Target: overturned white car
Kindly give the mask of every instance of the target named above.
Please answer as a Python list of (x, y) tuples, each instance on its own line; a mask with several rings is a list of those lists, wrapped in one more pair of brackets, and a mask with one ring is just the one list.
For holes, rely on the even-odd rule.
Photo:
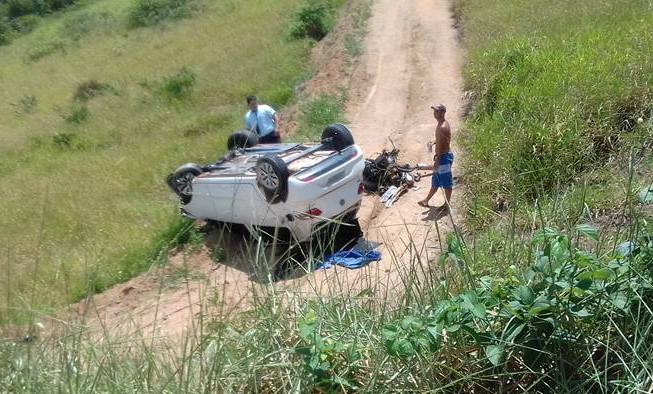
[(298, 242), (308, 241), (313, 235), (335, 223), (355, 221), (363, 192), (362, 175), (364, 167), (364, 159), (361, 149), (355, 145), (351, 133), (344, 125), (336, 124), (324, 128), (320, 144), (304, 144), (288, 143), (259, 145), (256, 134), (246, 131), (235, 132), (228, 140), (229, 153), (217, 162), (209, 165), (185, 164), (168, 176), (167, 183), (180, 198), (182, 215), (194, 219), (203, 219), (226, 223), (242, 224), (252, 233), (280, 234), (291, 237)]

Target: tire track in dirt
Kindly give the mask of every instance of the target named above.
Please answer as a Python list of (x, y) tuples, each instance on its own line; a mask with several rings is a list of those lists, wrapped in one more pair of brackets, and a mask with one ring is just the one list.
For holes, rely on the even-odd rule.
[[(450, 2), (446, 0), (377, 0), (365, 43), (366, 53), (353, 79), (355, 84), (351, 87), (349, 111), (352, 131), (358, 144), (362, 147), (368, 157), (373, 157), (383, 149), (391, 148), (393, 144), (401, 150), (400, 161), (412, 164), (432, 161), (432, 154), (426, 151), (425, 141), (433, 138), (435, 124), (430, 106), (441, 101), (448, 107), (447, 118), (452, 125), (455, 155), (454, 174), (461, 156), (455, 145), (457, 127), (460, 123), (462, 88), (462, 51), (459, 47), (450, 8)], [(456, 195), (454, 190), (452, 213), (446, 217), (440, 210), (420, 208), (416, 203), (425, 196), (430, 186), (430, 177), (418, 182), (419, 190), (410, 190), (399, 198), (392, 207), (386, 209), (376, 196), (366, 196), (359, 215), (368, 240), (380, 243), (384, 259), (363, 269), (351, 271), (337, 268), (308, 275), (298, 287), (304, 294), (316, 293), (320, 295), (342, 294), (343, 290), (351, 296), (371, 287), (386, 293), (401, 285), (408, 272), (426, 272), (429, 263), (439, 256), (444, 238), (452, 229), (457, 220)], [(431, 205), (443, 205), (444, 199), (441, 190), (432, 201)]]

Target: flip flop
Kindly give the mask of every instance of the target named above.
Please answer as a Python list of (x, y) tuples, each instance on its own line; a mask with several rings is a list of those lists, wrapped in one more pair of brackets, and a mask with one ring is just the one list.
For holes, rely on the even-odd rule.
[(429, 207), (428, 203), (426, 203), (423, 201), (419, 201), (417, 204), (422, 207), (428, 208)]

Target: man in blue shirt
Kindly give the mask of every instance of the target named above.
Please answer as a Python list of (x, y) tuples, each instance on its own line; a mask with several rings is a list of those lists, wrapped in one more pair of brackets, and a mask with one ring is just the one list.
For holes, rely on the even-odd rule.
[(247, 96), (247, 103), (249, 110), (245, 116), (245, 127), (249, 130), (256, 132), (259, 137), (259, 143), (263, 144), (272, 143), (281, 143), (280, 135), (278, 131), (279, 122), (279, 118), (275, 110), (269, 106), (264, 104), (258, 105), (256, 96)]

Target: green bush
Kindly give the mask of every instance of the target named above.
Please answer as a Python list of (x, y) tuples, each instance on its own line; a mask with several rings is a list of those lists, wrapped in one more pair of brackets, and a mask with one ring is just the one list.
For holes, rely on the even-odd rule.
[(12, 30), (10, 25), (7, 19), (1, 17), (0, 15), (0, 46), (5, 45), (11, 42), (11, 36)]
[(66, 122), (72, 123), (79, 124), (83, 122), (89, 117), (90, 113), (88, 107), (84, 104), (75, 102), (72, 107), (71, 111), (65, 118)]
[(133, 6), (129, 12), (129, 25), (134, 28), (154, 25), (164, 20), (171, 19), (177, 19), (189, 17), (198, 5), (194, 0), (137, 0), (135, 6)]
[(50, 41), (52, 42), (39, 43), (33, 47), (28, 50), (26, 60), (29, 62), (34, 62), (57, 52), (65, 53), (65, 44), (61, 41)]
[(41, 19), (35, 15), (25, 15), (11, 20), (10, 24), (13, 30), (19, 33), (25, 34), (30, 32), (35, 29)]
[(6, 7), (7, 16), (12, 19), (27, 15), (45, 15), (49, 13), (61, 10), (75, 3), (75, 0), (8, 0)]
[(196, 75), (189, 69), (184, 67), (175, 74), (164, 79), (162, 89), (165, 95), (171, 98), (177, 99), (181, 99), (188, 96), (192, 92), (196, 79)]
[(290, 36), (295, 39), (310, 38), (319, 41), (326, 36), (333, 26), (334, 22), (334, 7), (325, 1), (315, 0), (311, 0), (307, 3), (293, 15), (290, 31)]
[(25, 15), (33, 14), (37, 13), (38, 8), (35, 7), (35, 3), (31, 0), (8, 0), (7, 3), (7, 14), (9, 18), (13, 19)]
[(77, 101), (87, 101), (95, 97), (103, 94), (107, 92), (113, 92), (114, 90), (112, 86), (108, 84), (100, 82), (96, 80), (88, 80), (90, 81), (83, 82), (79, 84), (74, 94), (73, 99)]

